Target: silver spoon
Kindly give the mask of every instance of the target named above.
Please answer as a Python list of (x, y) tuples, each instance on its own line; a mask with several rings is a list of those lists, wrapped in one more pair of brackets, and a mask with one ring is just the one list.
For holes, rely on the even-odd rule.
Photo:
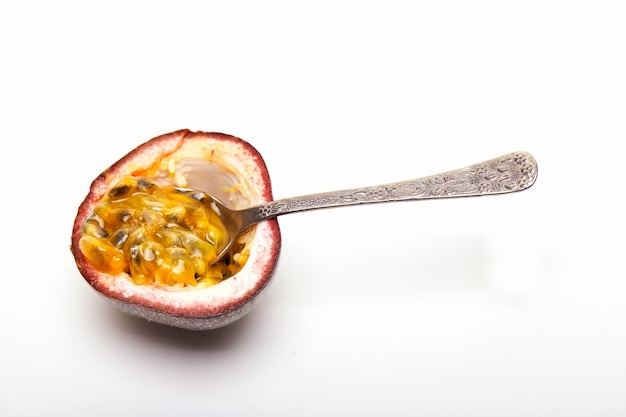
[(313, 194), (282, 199), (239, 210), (233, 210), (213, 196), (204, 193), (202, 200), (211, 207), (221, 218), (230, 239), (218, 248), (216, 262), (221, 259), (241, 234), (254, 224), (285, 214), (334, 207), (387, 202), (494, 195), (522, 191), (534, 185), (538, 171), (537, 163), (531, 154), (523, 151), (518, 151), (466, 167), (439, 174), (411, 180), (374, 186)]

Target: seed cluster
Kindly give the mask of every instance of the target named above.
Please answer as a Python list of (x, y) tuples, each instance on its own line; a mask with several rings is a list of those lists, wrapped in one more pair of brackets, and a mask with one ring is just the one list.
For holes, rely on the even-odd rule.
[(241, 240), (222, 260), (216, 263), (216, 246), (229, 237), (218, 215), (202, 202), (203, 194), (190, 190), (183, 190), (171, 186), (161, 187), (146, 179), (127, 176), (115, 185), (82, 225), (82, 235), (79, 246), (83, 253), (97, 270), (112, 275), (127, 273), (136, 284), (149, 284), (158, 283), (173, 286), (205, 286), (214, 284), (237, 273), (248, 258), (248, 251)]

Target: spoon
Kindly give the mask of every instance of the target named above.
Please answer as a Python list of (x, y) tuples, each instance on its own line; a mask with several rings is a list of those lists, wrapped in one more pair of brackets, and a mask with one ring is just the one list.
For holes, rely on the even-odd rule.
[(374, 186), (319, 193), (282, 199), (243, 209), (233, 210), (215, 197), (204, 193), (202, 200), (207, 204), (220, 216), (230, 239), (218, 246), (216, 262), (221, 259), (242, 233), (255, 224), (285, 214), (325, 208), (388, 202), (494, 195), (522, 191), (531, 187), (535, 182), (538, 171), (537, 163), (531, 154), (523, 151), (518, 151), (452, 171), (411, 180)]

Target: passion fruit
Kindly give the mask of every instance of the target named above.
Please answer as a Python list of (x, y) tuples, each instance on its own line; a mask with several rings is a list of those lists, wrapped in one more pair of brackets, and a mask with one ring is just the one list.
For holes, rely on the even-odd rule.
[(273, 277), (281, 249), (280, 229), (276, 219), (265, 221), (251, 228), (220, 262), (215, 262), (215, 246), (227, 237), (218, 215), (203, 202), (202, 193), (212, 194), (233, 208), (242, 208), (267, 202), (273, 199), (268, 170), (260, 153), (248, 142), (227, 134), (180, 130), (156, 137), (138, 146), (109, 167), (94, 180), (86, 197), (78, 209), (72, 231), (71, 248), (78, 270), (89, 285), (124, 312), (163, 324), (193, 330), (210, 330), (228, 325), (249, 313)]

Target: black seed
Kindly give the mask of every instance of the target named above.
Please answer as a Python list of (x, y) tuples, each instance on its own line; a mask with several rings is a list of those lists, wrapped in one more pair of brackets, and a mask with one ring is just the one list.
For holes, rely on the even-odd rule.
[(82, 224), (81, 231), (82, 235), (89, 235), (100, 239), (104, 239), (108, 236), (108, 232), (101, 226), (101, 221), (99, 222), (97, 218), (93, 214)]
[(108, 194), (110, 198), (115, 198), (122, 197), (128, 194), (132, 188), (131, 186), (126, 184), (122, 184), (115, 187), (110, 190)]
[(154, 184), (150, 181), (144, 178), (139, 178), (137, 181), (137, 188), (141, 190), (143, 190), (151, 188)]
[(131, 209), (120, 209), (118, 213), (117, 213), (119, 221), (123, 223), (127, 223), (130, 219), (134, 217), (134, 211)]
[(112, 234), (110, 238), (110, 242), (114, 247), (119, 249), (125, 242), (130, 234), (129, 230), (125, 228), (122, 228), (117, 230)]

